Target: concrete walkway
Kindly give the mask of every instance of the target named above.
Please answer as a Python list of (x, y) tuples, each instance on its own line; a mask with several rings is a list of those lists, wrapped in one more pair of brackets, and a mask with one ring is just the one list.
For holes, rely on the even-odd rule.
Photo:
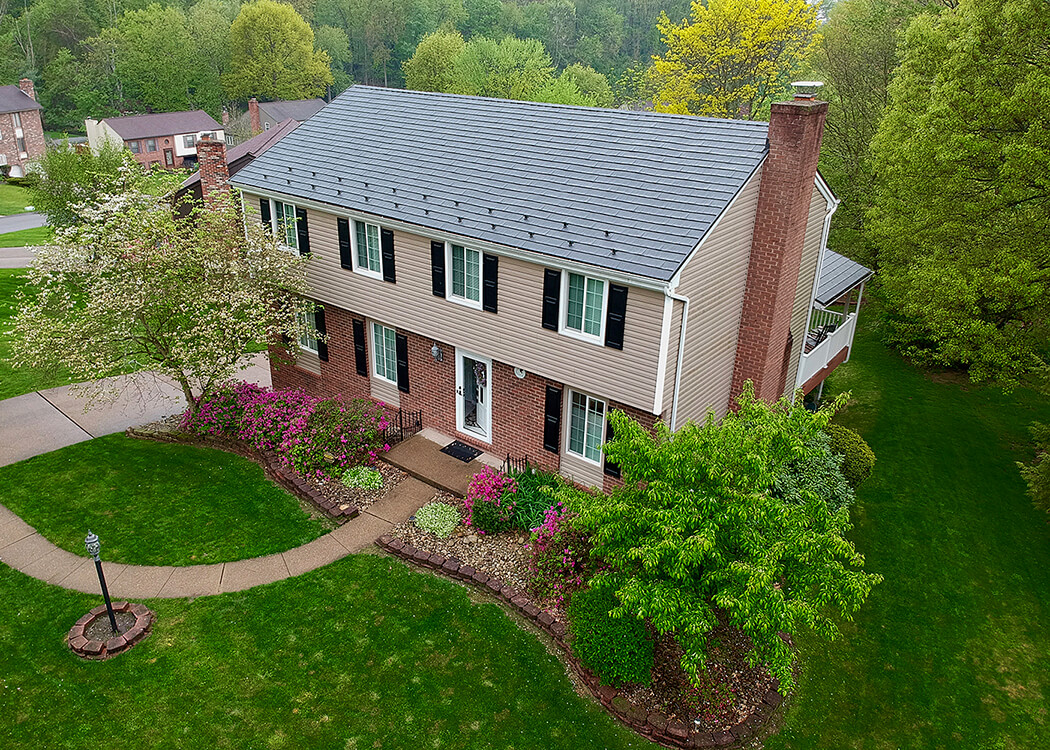
[(35, 258), (35, 248), (31, 246), (25, 247), (0, 247), (0, 268), (28, 268), (32, 263)]
[(34, 228), (42, 227), (47, 224), (47, 218), (44, 214), (36, 212), (22, 212), (15, 214), (0, 216), (0, 234)]
[[(186, 566), (139, 566), (102, 562), (111, 597), (117, 599), (173, 598), (196, 597), (238, 591), (300, 575), (362, 550), (399, 523), (407, 521), (418, 508), (433, 498), (435, 489), (409, 476), (356, 518), (324, 536), (297, 548), (278, 554), (226, 563)], [(55, 546), (4, 506), (0, 505), (0, 562), (44, 582), (85, 593), (100, 594), (100, 589), (92, 558), (74, 554)]]
[(464, 462), (440, 451), (455, 439), (426, 428), (394, 447), (384, 456), (385, 460), (414, 477), (460, 498), (466, 495), (470, 481), (475, 473), (482, 471), (484, 465), (500, 468), (503, 462), (492, 454), (482, 453), (470, 462)]

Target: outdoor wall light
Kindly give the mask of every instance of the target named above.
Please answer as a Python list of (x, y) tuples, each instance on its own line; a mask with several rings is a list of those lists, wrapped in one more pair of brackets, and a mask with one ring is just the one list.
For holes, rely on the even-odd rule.
[(443, 353), (440, 347), (436, 343), (432, 345), (430, 352), (433, 358), (437, 362), (443, 361)]

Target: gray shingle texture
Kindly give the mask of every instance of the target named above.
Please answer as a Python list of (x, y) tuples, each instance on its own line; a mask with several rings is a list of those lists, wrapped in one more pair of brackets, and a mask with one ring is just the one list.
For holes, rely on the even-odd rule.
[(862, 281), (873, 275), (873, 271), (862, 265), (840, 254), (829, 249), (825, 249), (820, 269), (816, 295), (816, 301), (822, 305), (827, 305), (833, 302)]
[(352, 87), (237, 174), (234, 184), (285, 194), (572, 261), (664, 281), (669, 280), (756, 168), (767, 151), (767, 123), (762, 123), (523, 102), (358, 86)]
[(22, 91), (17, 85), (8, 85), (6, 86), (0, 86), (0, 113), (5, 113), (18, 112), (43, 109), (41, 105)]
[(221, 129), (220, 125), (203, 110), (162, 113), (105, 118), (105, 122), (124, 140), (133, 140), (160, 136), (197, 133), (203, 131), (216, 131)]

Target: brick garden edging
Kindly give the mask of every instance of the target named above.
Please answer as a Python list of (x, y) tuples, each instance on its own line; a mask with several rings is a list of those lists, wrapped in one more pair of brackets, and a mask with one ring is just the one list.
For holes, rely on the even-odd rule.
[(565, 624), (555, 620), (551, 614), (536, 607), (524, 593), (456, 559), (418, 549), (388, 534), (377, 539), (378, 546), (399, 558), (477, 587), (509, 604), (547, 633), (564, 653), (567, 662), (608, 712), (622, 723), (649, 740), (668, 748), (733, 748), (752, 738), (767, 725), (784, 698), (776, 680), (755, 712), (744, 721), (725, 732), (696, 732), (694, 728), (656, 711), (650, 712), (629, 702), (616, 688), (601, 684), (597, 676), (583, 665), (572, 652)]
[(108, 617), (106, 604), (97, 606), (79, 619), (69, 632), (67, 642), (72, 651), (83, 658), (98, 660), (108, 659), (128, 650), (148, 636), (156, 615), (144, 605), (122, 601), (112, 604), (115, 613), (132, 613), (135, 617), (135, 623), (126, 632), (114, 636), (104, 641), (89, 639), (85, 634), (86, 629), (97, 619)]
[(261, 451), (241, 441), (211, 436), (198, 436), (175, 432), (146, 430), (139, 428), (127, 428), (126, 433), (129, 437), (190, 445), (203, 445), (235, 454), (253, 461), (259, 464), (268, 478), (303, 501), (307, 502), (340, 524), (359, 516), (361, 510), (355, 505), (331, 500), (306, 482), (289, 467), (279, 460), (278, 456), (271, 451)]

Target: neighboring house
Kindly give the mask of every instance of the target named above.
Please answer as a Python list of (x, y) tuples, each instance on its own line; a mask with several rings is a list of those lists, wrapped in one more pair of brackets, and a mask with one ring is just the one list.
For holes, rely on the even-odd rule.
[(648, 427), (660, 419), (673, 428), (725, 412), (748, 379), (765, 400), (791, 393), (802, 376), (813, 389), (849, 350), (850, 339), (828, 335), (806, 347), (810, 325), (822, 326), (815, 289), (839, 300), (864, 279), (830, 273), (817, 285), (830, 217), (838, 203), (816, 171), (827, 104), (803, 97), (774, 105), (769, 123), (599, 109), (354, 86), (239, 172), (230, 182), (242, 191), (245, 207), (295, 251), (312, 255), (307, 277), (321, 310), (314, 319), (328, 341), (301, 340), (294, 365), (273, 369), (274, 385), (303, 387), (311, 393), (366, 397), (421, 414), (424, 425), (498, 455), (511, 454), (589, 485), (613, 484), (619, 470), (603, 461), (609, 411), (622, 409)]
[(196, 111), (161, 113), (107, 118), (100, 120), (87, 119), (85, 123), (89, 147), (97, 150), (105, 142), (123, 145), (130, 150), (136, 161), (148, 167), (177, 168), (196, 164), (197, 156), (196, 142), (205, 136), (223, 141), (225, 134), (221, 126), (203, 110)]
[(228, 145), (239, 145), (258, 134), (269, 131), (290, 118), (300, 124), (306, 121), (325, 106), (325, 102), (320, 98), (290, 101), (259, 102), (254, 96), (248, 103), (248, 111), (230, 119), (224, 111), (224, 127), (226, 131), (226, 141)]
[(205, 165), (206, 155), (202, 140), (198, 142), (198, 150), (200, 169), (188, 177), (181, 185), (175, 196), (177, 205), (185, 207), (184, 199), (187, 195), (200, 202), (202, 196), (202, 175), (213, 179), (213, 183), (207, 187), (213, 191), (223, 189), (228, 186), (229, 179), (289, 133), (296, 129), (299, 123), (293, 119), (286, 119), (275, 127), (254, 137), (243, 143), (227, 150), (223, 141), (215, 141), (222, 146), (216, 150), (214, 146), (207, 147), (215, 152), (215, 158), (222, 162), (209, 169)]
[(42, 106), (36, 101), (33, 81), (24, 77), (17, 85), (0, 86), (0, 166), (6, 165), (9, 169), (9, 175), (13, 177), (21, 177), (25, 175), (27, 164), (44, 156), (46, 146), (41, 117)]

